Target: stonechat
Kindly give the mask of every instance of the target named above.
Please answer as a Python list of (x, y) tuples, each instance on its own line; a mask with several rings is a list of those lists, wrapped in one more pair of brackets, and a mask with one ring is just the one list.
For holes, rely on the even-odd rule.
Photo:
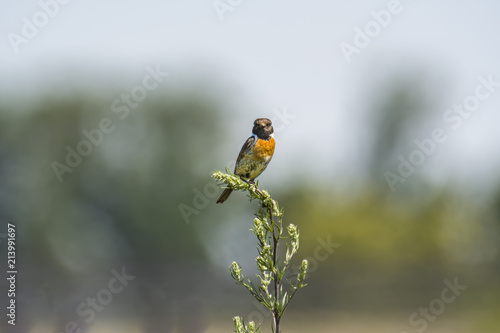
[[(252, 132), (252, 136), (249, 137), (243, 145), (236, 161), (234, 172), (238, 176), (245, 181), (252, 183), (266, 168), (270, 161), (274, 153), (275, 147), (274, 132), (271, 120), (266, 118), (259, 118), (254, 121), (254, 126)], [(231, 188), (226, 188), (221, 194), (215, 203), (221, 203), (225, 202), (233, 191)]]

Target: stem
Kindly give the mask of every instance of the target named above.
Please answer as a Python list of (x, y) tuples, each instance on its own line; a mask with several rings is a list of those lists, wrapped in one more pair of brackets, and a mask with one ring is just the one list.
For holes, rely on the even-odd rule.
[(274, 229), (273, 232), (274, 245), (273, 252), (273, 264), (275, 269), (274, 276), (274, 287), (275, 305), (273, 311), (274, 323), (275, 333), (279, 333), (279, 315), (278, 310), (279, 294), (278, 296), (279, 290), (279, 282), (277, 281), (278, 277), (277, 270), (276, 264), (277, 266), (277, 250), (278, 240), (274, 235)]
[(280, 318), (278, 317), (274, 317), (274, 331), (275, 333), (279, 332)]
[(273, 311), (274, 329), (274, 333), (279, 333), (280, 318), (278, 306), (279, 300), (279, 285), (281, 281), (278, 281), (277, 253), (277, 249), (280, 235), (280, 229), (278, 226), (278, 235), (276, 235), (275, 230), (275, 226), (273, 218), (272, 207), (268, 207), (268, 213), (270, 217), (270, 220), (273, 233), (273, 261), (274, 273), (273, 271), (274, 277), (274, 293), (275, 303)]
[(284, 313), (286, 309), (295, 295), (298, 289), (299, 288), (295, 289), (293, 293), (291, 294), (289, 299), (287, 303), (284, 306), (282, 313)]

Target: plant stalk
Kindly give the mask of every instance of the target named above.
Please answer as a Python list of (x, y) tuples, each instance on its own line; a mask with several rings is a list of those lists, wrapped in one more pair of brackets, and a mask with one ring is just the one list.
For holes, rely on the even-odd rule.
[(280, 281), (278, 281), (277, 255), (277, 251), (280, 233), (279, 227), (278, 231), (278, 235), (275, 234), (275, 229), (276, 227), (274, 223), (272, 210), (269, 206), (268, 211), (270, 218), (273, 234), (273, 251), (274, 283), (274, 292), (275, 304), (273, 312), (273, 329), (275, 333), (279, 333), (280, 319), (279, 311), (278, 307), (279, 293), (279, 287)]

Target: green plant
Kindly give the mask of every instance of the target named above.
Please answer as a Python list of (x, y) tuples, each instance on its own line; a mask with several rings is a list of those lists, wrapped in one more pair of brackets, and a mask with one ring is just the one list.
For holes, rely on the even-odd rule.
[[(250, 200), (257, 199), (260, 205), (258, 212), (256, 213), (252, 230), (257, 238), (257, 245), (258, 255), (256, 259), (257, 267), (261, 274), (257, 274), (260, 283), (257, 287), (249, 278), (245, 279), (240, 265), (234, 261), (229, 268), (231, 275), (238, 285), (243, 285), (252, 295), (258, 301), (271, 311), (273, 319), (272, 332), (280, 333), (280, 322), (281, 318), (297, 291), (305, 286), (304, 281), (307, 273), (308, 265), (307, 260), (303, 260), (296, 277), (294, 281), (283, 279), (290, 268), (291, 260), (299, 247), (299, 232), (295, 224), (290, 224), (286, 227), (288, 236), (282, 236), (284, 212), (272, 198), (267, 191), (258, 189), (258, 184), (246, 182), (226, 169), (226, 173), (215, 171), (212, 177), (235, 190), (248, 192)], [(253, 321), (246, 324), (242, 318), (238, 316), (233, 319), (236, 333), (255, 333), (260, 332), (260, 328)], [(278, 255), (278, 249), (282, 239), (287, 239), (285, 258), (280, 262)]]

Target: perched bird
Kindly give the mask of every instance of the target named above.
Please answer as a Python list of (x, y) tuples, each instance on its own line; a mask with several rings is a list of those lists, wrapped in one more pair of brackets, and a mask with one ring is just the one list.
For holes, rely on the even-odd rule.
[[(272, 158), (275, 148), (274, 132), (271, 120), (266, 118), (259, 118), (254, 121), (254, 126), (252, 132), (252, 136), (249, 137), (243, 145), (236, 161), (234, 172), (238, 176), (245, 181), (252, 183), (266, 168)], [(221, 194), (215, 203), (221, 203), (225, 202), (233, 191), (231, 188), (226, 188)]]

